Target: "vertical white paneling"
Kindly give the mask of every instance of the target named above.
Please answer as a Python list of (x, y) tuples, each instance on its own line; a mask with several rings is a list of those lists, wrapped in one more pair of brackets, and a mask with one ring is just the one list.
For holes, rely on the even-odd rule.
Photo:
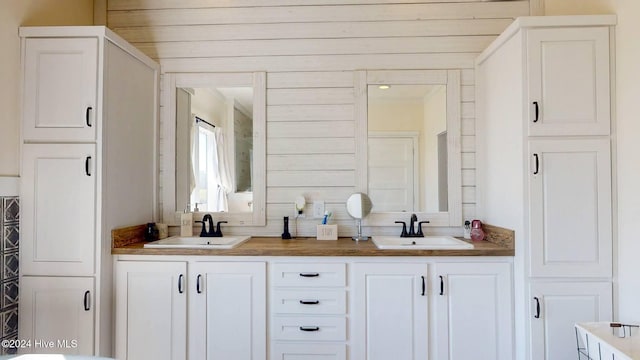
[[(197, 0), (108, 0), (107, 4), (107, 24), (119, 34), (162, 64), (162, 72), (263, 72), (267, 90), (266, 123), (266, 144), (256, 144), (266, 149), (266, 185), (266, 202), (267, 226), (253, 229), (256, 234), (277, 235), (281, 229), (281, 216), (298, 195), (304, 195), (308, 201), (323, 200), (339, 209), (352, 191), (366, 191), (367, 179), (358, 175), (367, 164), (366, 149), (361, 140), (367, 136), (367, 128), (353, 119), (366, 115), (367, 109), (359, 99), (366, 95), (366, 85), (387, 70), (405, 69), (405, 74), (417, 82), (428, 83), (451, 75), (450, 69), (461, 69), (457, 79), (461, 90), (461, 107), (449, 111), (457, 111), (461, 119), (460, 129), (449, 129), (460, 133), (459, 141), (453, 145), (462, 148), (461, 158), (452, 161), (462, 172), (458, 189), (461, 193), (463, 218), (475, 216), (475, 79), (473, 60), (482, 49), (517, 17), (542, 9), (542, 0), (519, 0), (500, 2), (476, 0), (308, 0), (302, 6), (298, 0), (239, 0), (234, 2)], [(168, 75), (161, 78), (161, 122), (173, 121), (175, 84), (167, 82)], [(160, 161), (171, 154), (175, 141), (174, 134), (160, 133)], [(162, 176), (160, 206), (164, 206), (168, 195), (167, 187), (175, 186), (167, 176)], [(336, 211), (336, 221), (350, 221), (343, 211)], [(299, 225), (301, 229), (314, 230), (310, 220)], [(161, 174), (176, 172), (174, 168), (159, 168)], [(411, 73), (414, 69), (434, 71)], [(248, 228), (230, 231), (252, 231)]]
[[(258, 94), (262, 91), (254, 91), (254, 102), (253, 106), (254, 112), (254, 119), (262, 119), (262, 121), (254, 121), (253, 128), (254, 133), (253, 142), (253, 148), (254, 154), (262, 154), (263, 158), (258, 161), (253, 161), (253, 174), (261, 174), (258, 176), (252, 176), (252, 188), (263, 190), (253, 193), (253, 206), (262, 206), (258, 210), (253, 212), (253, 224), (258, 225), (266, 225), (266, 178), (266, 136), (262, 136), (266, 133), (266, 99)], [(257, 72), (253, 74), (253, 89), (266, 89), (266, 72)]]
[[(460, 110), (461, 90), (461, 75), (459, 70), (448, 70), (447, 75), (447, 150), (448, 154), (459, 154), (464, 149), (463, 142), (465, 138), (460, 136), (461, 130), (461, 114)], [(461, 156), (449, 156), (448, 163), (448, 194), (449, 200), (448, 204), (449, 220), (449, 225), (462, 224), (461, 212), (462, 200), (462, 179), (460, 178), (461, 160)], [(475, 181), (473, 181), (469, 186), (475, 185)]]
[[(356, 120), (355, 134), (356, 148), (355, 154), (356, 162), (356, 191), (367, 193), (368, 181), (367, 176), (364, 176), (367, 172), (368, 161), (367, 146), (366, 140), (368, 136), (367, 121)], [(368, 108), (367, 105), (367, 71), (356, 71), (354, 77), (355, 109), (354, 119), (367, 119)]]

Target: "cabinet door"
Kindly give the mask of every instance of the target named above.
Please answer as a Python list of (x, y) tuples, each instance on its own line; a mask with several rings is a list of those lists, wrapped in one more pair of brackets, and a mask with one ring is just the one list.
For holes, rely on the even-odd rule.
[(190, 267), (189, 330), (189, 359), (210, 359), (234, 359), (261, 360), (266, 359), (266, 264), (262, 262), (196, 262)]
[(24, 76), (23, 135), (25, 140), (84, 141), (95, 140), (96, 129), (95, 118), (97, 114), (97, 107), (98, 38), (45, 39), (29, 38), (25, 40)]
[(527, 30), (527, 49), (529, 92), (530, 117), (528, 122), (530, 136), (560, 135), (608, 135), (610, 131), (610, 102), (609, 31), (608, 27), (591, 27), (587, 28), (541, 29)]
[(133, 360), (142, 359), (186, 359), (187, 319), (187, 267), (185, 262), (117, 261), (116, 266), (116, 323), (115, 338), (116, 358)]
[(352, 335), (352, 354), (349, 358), (373, 360), (415, 360), (428, 358), (428, 298), (426, 289), (427, 265), (422, 263), (355, 263), (353, 267), (353, 278)]
[(529, 142), (531, 158), (531, 174), (529, 178), (530, 204), (530, 219), (531, 277), (610, 277), (612, 269), (612, 242), (611, 165), (609, 140), (605, 139), (563, 139), (561, 140), (538, 140)]
[(532, 282), (530, 292), (531, 298), (531, 359), (542, 360), (571, 359), (577, 356), (575, 331), (574, 327), (575, 323), (584, 322), (611, 321), (612, 317), (612, 288), (610, 282), (588, 282), (572, 283), (550, 282)]
[(434, 332), (435, 358), (441, 360), (487, 359), (504, 360), (514, 359), (513, 339), (511, 273), (511, 263), (437, 263), (432, 283), (435, 300), (434, 313)]
[(20, 281), (19, 324), (20, 339), (29, 340), (31, 347), (19, 350), (24, 353), (55, 353), (90, 356), (94, 354), (94, 316), (95, 298), (94, 279), (90, 277), (39, 277), (23, 276)]
[(83, 144), (25, 144), (23, 148), (22, 161), (22, 183), (21, 190), (22, 220), (21, 229), (23, 233), (21, 240), (21, 275), (93, 275), (96, 240), (95, 222), (96, 218), (96, 183), (97, 171), (95, 151), (95, 145)]

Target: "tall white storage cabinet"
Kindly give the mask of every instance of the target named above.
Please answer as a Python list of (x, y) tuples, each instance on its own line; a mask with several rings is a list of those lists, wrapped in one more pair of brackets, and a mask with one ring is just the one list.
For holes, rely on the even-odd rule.
[(159, 66), (105, 27), (21, 27), (23, 66), (23, 112), (21, 176), (21, 194), (22, 198), (20, 267), (19, 338), (53, 342), (53, 348), (31, 347), (23, 352), (49, 352), (89, 355), (112, 355), (112, 286), (111, 232), (113, 228), (149, 222), (154, 219), (156, 206), (156, 154)]
[(614, 15), (598, 16), (527, 17), (517, 19), (476, 61), (478, 181), (478, 213), (488, 223), (514, 229), (516, 234), (515, 283), (516, 345), (518, 359), (561, 359), (576, 355), (573, 322), (612, 320), (612, 180), (611, 95), (613, 30), (616, 20)]

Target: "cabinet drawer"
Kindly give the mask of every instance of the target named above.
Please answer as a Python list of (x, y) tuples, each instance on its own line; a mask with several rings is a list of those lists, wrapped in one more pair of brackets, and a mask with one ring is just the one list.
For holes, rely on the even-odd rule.
[(281, 263), (279, 264), (274, 264), (272, 268), (272, 281), (275, 286), (346, 286), (346, 264), (340, 263)]
[(272, 299), (274, 313), (305, 314), (346, 314), (346, 292), (343, 290), (275, 290)]
[(311, 343), (297, 344), (293, 344), (273, 343), (271, 349), (271, 360), (288, 360), (292, 359), (307, 360), (316, 360), (320, 358), (324, 360), (346, 360), (346, 345), (342, 344), (315, 344)]
[(342, 341), (346, 340), (346, 320), (344, 316), (330, 317), (279, 317), (277, 316), (272, 318), (271, 333), (271, 338), (277, 340), (297, 340), (320, 341)]

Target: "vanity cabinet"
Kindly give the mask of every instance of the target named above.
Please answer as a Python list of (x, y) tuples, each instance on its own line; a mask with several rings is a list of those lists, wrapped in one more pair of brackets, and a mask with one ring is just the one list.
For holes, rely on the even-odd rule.
[(353, 338), (351, 358), (355, 359), (380, 360), (386, 359), (409, 360), (429, 359), (429, 349), (428, 325), (429, 295), (427, 289), (428, 275), (426, 263), (401, 262), (403, 263), (355, 263), (352, 268), (353, 288), (352, 332)]
[[(21, 165), (21, 199), (20, 294), (31, 291), (28, 286), (41, 284), (47, 287), (34, 292), (34, 304), (22, 298), (19, 305), (19, 330), (22, 339), (33, 341), (43, 335), (56, 343), (47, 352), (111, 356), (113, 327), (112, 301), (113, 270), (111, 255), (111, 229), (153, 221), (156, 213), (156, 148), (159, 65), (106, 28), (101, 26), (76, 27), (21, 27), (23, 76), (23, 107)], [(82, 303), (85, 291), (90, 291), (91, 316), (71, 316)], [(77, 334), (78, 346), (70, 349), (55, 341), (65, 339), (70, 334)], [(60, 302), (56, 311), (41, 304), (56, 300), (60, 293), (70, 297), (68, 303)], [(92, 283), (72, 292), (67, 290), (68, 283)], [(61, 320), (60, 314), (68, 315), (68, 321)], [(55, 281), (44, 280), (55, 275)]]
[(116, 320), (115, 357), (119, 359), (186, 359), (187, 349), (187, 263), (183, 261), (119, 261), (116, 267), (116, 289), (115, 316)]
[(189, 299), (188, 314), (188, 358), (193, 360), (206, 359), (235, 359), (258, 360), (266, 359), (266, 262), (224, 262), (194, 261), (189, 263), (188, 295)]
[(133, 360), (140, 359), (245, 359), (257, 360), (266, 358), (266, 266), (264, 262), (242, 262), (194, 261), (116, 261), (116, 358)]
[(432, 290), (434, 305), (432, 335), (435, 359), (442, 360), (485, 359), (506, 360), (513, 360), (513, 335), (511, 331), (513, 320), (513, 309), (511, 295), (512, 272), (510, 263), (435, 263), (432, 281)]
[(347, 288), (347, 266), (346, 262), (298, 261), (293, 262), (279, 261), (270, 264), (270, 277), (271, 281), (270, 292), (270, 327), (269, 336), (271, 343), (271, 359), (285, 360), (290, 358), (303, 359), (316, 359), (320, 357), (330, 359), (343, 360), (347, 358)]
[[(487, 223), (515, 230), (517, 244), (523, 249), (515, 258), (516, 298), (516, 329), (525, 328), (516, 339), (516, 359), (562, 359), (568, 356), (566, 342), (573, 331), (573, 323), (569, 324), (568, 316), (577, 322), (590, 321), (594, 313), (585, 310), (583, 286), (590, 289), (591, 281), (610, 284), (598, 290), (598, 306), (602, 309), (611, 308), (611, 296), (613, 239), (612, 221), (614, 217), (612, 185), (613, 169), (611, 150), (614, 145), (611, 133), (611, 71), (616, 15), (592, 16), (530, 17), (519, 18), (500, 35), (476, 60), (477, 167), (478, 199), (477, 212)], [(540, 301), (542, 295), (532, 295), (539, 285), (548, 281), (564, 285), (563, 298), (547, 299), (551, 308), (565, 307), (566, 311), (548, 311), (543, 323), (529, 311), (531, 302)], [(564, 334), (555, 341), (541, 329), (553, 325), (553, 335)], [(611, 313), (600, 312), (606, 319), (610, 320)]]
[(153, 359), (229, 359), (312, 360), (321, 359), (404, 360), (462, 360), (472, 358), (504, 360), (513, 359), (512, 262), (506, 258), (475, 257), (473, 262), (450, 257), (444, 259), (412, 257), (405, 259), (394, 257), (312, 257), (282, 256), (274, 257), (118, 255), (116, 259), (116, 359), (150, 359), (149, 349), (153, 349)]

